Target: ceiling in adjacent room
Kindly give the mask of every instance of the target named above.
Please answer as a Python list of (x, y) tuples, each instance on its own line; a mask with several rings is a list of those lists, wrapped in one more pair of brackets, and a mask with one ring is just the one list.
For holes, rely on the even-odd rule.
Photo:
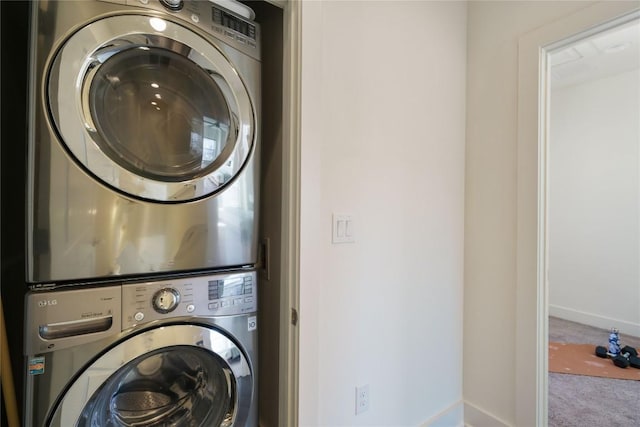
[(578, 84), (637, 69), (640, 77), (640, 20), (635, 20), (629, 23), (581, 40), (564, 49), (554, 52), (550, 55), (551, 75), (551, 85), (555, 88)]

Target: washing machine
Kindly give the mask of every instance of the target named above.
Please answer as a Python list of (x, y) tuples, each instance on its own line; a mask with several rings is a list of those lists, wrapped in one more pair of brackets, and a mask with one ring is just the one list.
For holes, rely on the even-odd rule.
[(32, 3), (28, 182), (27, 279), (30, 283), (46, 284), (173, 272), (252, 268), (257, 262), (257, 221), (260, 137), (260, 29), (249, 8), (233, 1), (145, 0), (86, 0), (78, 1), (40, 1)]
[(226, 426), (257, 427), (257, 285), (255, 272), (238, 273), (188, 277), (96, 287), (71, 286), (49, 290), (32, 291), (28, 294), (25, 349), (28, 371), (26, 386), (25, 426), (36, 427), (143, 426), (208, 427)]

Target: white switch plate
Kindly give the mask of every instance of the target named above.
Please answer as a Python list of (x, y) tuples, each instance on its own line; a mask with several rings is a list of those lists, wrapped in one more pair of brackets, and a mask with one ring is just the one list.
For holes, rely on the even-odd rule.
[(332, 216), (332, 243), (350, 243), (355, 242), (354, 229), (354, 225), (353, 216), (350, 214), (335, 214), (335, 212)]

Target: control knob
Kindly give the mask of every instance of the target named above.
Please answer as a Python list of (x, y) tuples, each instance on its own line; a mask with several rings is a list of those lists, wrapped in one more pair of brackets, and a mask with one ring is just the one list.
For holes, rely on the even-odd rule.
[(164, 314), (168, 313), (174, 310), (178, 305), (180, 301), (180, 293), (176, 289), (172, 288), (164, 288), (159, 290), (153, 295), (152, 300), (152, 305), (154, 309), (159, 313)]
[(183, 0), (160, 0), (160, 3), (168, 9), (174, 11), (178, 11), (182, 9), (183, 5)]

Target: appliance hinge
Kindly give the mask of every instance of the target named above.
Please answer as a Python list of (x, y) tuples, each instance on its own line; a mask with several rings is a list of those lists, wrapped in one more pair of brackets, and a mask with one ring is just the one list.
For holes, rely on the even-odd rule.
[(262, 277), (268, 281), (270, 281), (271, 277), (270, 265), (270, 238), (264, 238), (261, 243), (259, 247), (259, 251), (258, 266), (262, 274)]
[(298, 322), (298, 313), (296, 309), (295, 308), (291, 308), (291, 321), (292, 325), (296, 326)]

